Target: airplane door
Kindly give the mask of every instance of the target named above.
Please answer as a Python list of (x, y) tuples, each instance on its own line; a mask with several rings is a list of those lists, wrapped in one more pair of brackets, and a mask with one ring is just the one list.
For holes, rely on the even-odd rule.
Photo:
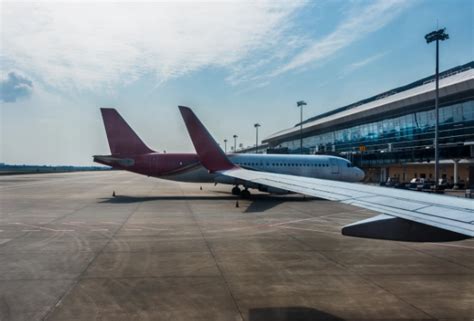
[(331, 173), (332, 174), (339, 174), (339, 167), (338, 163), (336, 159), (330, 158), (329, 161), (330, 159)]

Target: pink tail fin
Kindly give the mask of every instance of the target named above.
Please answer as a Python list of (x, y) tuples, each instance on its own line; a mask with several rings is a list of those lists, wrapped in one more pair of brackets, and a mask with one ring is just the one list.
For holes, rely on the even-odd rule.
[(179, 106), (180, 111), (194, 146), (201, 162), (209, 171), (213, 172), (231, 169), (236, 167), (228, 158), (212, 137), (205, 127), (189, 107)]
[(107, 137), (109, 145), (112, 155), (128, 155), (126, 156), (150, 153), (154, 151), (148, 148), (133, 130), (114, 108), (101, 108), (102, 117), (103, 119)]

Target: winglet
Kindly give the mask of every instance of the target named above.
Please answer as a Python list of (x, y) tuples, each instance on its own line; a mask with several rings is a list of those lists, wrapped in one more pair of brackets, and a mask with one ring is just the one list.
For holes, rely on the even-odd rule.
[(217, 143), (209, 133), (205, 127), (189, 107), (179, 106), (180, 111), (194, 146), (202, 164), (211, 172), (213, 172), (231, 169), (236, 167), (227, 157)]

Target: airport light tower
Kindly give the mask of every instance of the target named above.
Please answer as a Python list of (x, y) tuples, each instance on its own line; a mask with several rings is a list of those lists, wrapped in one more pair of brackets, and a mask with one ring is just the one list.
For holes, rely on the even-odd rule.
[(435, 187), (438, 191), (439, 181), (439, 142), (438, 144), (439, 136), (439, 42), (449, 39), (449, 35), (445, 32), (446, 28), (444, 28), (431, 32), (425, 35), (425, 39), (428, 44), (436, 40), (436, 60), (435, 83), (436, 88), (435, 91), (435, 136), (434, 140), (435, 154)]
[(256, 130), (256, 153), (258, 153), (258, 128), (262, 126), (258, 123), (255, 123), (254, 126)]
[(224, 144), (225, 148), (223, 149), (225, 149), (225, 153), (227, 153), (227, 139), (224, 139)]
[(234, 141), (234, 152), (236, 152), (237, 142), (237, 138), (239, 137), (235, 134), (233, 135)]
[(307, 103), (306, 102), (301, 100), (297, 102), (297, 107), (301, 108), (300, 109), (300, 153), (303, 153), (303, 107), (307, 105)]

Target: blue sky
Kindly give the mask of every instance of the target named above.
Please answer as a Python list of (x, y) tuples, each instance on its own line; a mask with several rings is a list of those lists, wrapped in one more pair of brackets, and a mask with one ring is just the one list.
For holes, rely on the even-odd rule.
[(262, 123), (260, 138), (293, 125), (300, 120), (296, 101), (303, 99), (308, 103), (304, 116), (312, 116), (356, 101), (432, 74), (434, 70), (434, 44), (426, 45), (423, 36), (438, 27), (446, 27), (451, 38), (441, 46), (441, 70), (474, 60), (474, 3), (470, 0), (420, 0), (334, 1), (249, 1), (167, 2), (149, 1), (141, 3), (115, 2), (36, 2), (32, 5), (24, 2), (1, 2), (1, 9), (0, 101), (1, 143), (0, 162), (27, 164), (91, 164), (91, 155), (109, 153), (99, 110), (101, 106), (116, 107), (148, 145), (159, 151), (193, 152), (192, 147), (176, 105), (187, 105), (193, 108), (219, 141), (237, 134), (239, 143), (250, 145), (255, 142), (254, 122)]

